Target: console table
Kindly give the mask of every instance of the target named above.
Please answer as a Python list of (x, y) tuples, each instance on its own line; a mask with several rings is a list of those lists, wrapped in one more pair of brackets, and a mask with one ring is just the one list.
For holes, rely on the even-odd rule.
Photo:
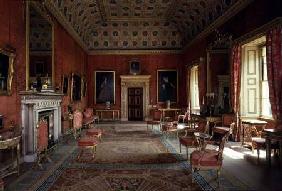
[(175, 116), (178, 114), (176, 113), (182, 110), (178, 108), (160, 108), (157, 110), (160, 110), (162, 114), (161, 117), (161, 121), (166, 121), (164, 120), (166, 116), (165, 113), (168, 112), (174, 112), (174, 116)]
[[(21, 136), (18, 136), (16, 137), (0, 141), (0, 150), (11, 149), (12, 149), (11, 153), (12, 157), (11, 155), (12, 160), (7, 164), (0, 165), (0, 179), (5, 177), (11, 174), (16, 173), (19, 175), (19, 166), (20, 148), (20, 144)], [(14, 150), (16, 147), (16, 158), (14, 158)]]
[[(98, 110), (94, 110), (96, 111), (96, 115), (98, 115), (100, 120), (119, 120), (120, 118), (120, 110), (114, 109), (96, 109)], [(111, 117), (111, 119), (109, 118), (104, 118), (106, 113), (110, 113)]]

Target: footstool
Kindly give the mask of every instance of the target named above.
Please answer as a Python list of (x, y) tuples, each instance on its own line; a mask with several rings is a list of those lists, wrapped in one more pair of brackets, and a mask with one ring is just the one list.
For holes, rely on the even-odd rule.
[(78, 147), (80, 148), (80, 152), (78, 156), (77, 157), (78, 160), (82, 155), (83, 154), (83, 150), (87, 148), (91, 148), (92, 150), (92, 157), (94, 158), (96, 151), (96, 147), (98, 143), (98, 140), (96, 138), (90, 137), (83, 137), (77, 141)]
[(102, 130), (94, 128), (90, 129), (89, 128), (86, 132), (86, 135), (90, 137), (96, 137), (100, 139), (101, 141), (102, 131)]

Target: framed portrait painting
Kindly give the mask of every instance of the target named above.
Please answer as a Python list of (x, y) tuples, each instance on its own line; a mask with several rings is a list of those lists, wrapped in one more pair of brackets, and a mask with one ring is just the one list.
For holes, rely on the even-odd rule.
[(135, 75), (140, 74), (141, 68), (139, 60), (135, 59), (131, 59), (133, 60), (129, 61), (130, 70), (130, 74), (131, 74)]
[(177, 70), (158, 70), (157, 73), (157, 101), (160, 102), (165, 102), (169, 100), (171, 102), (177, 102), (178, 100), (178, 74)]
[(62, 86), (61, 84), (62, 89), (62, 93), (65, 95), (69, 94), (68, 93), (69, 81), (69, 79), (67, 75), (63, 75), (62, 80)]
[(77, 101), (81, 100), (81, 76), (78, 74), (72, 73), (71, 78), (71, 101)]
[(95, 71), (95, 102), (96, 104), (110, 102), (111, 104), (115, 104), (115, 72), (113, 71)]

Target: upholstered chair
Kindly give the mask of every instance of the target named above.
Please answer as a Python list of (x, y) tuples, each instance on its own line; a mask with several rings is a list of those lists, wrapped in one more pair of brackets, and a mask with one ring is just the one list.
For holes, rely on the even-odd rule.
[(230, 131), (230, 136), (232, 140), (235, 140), (236, 133), (235, 124), (235, 114), (231, 113), (229, 114), (224, 114), (222, 115), (222, 119), (219, 121), (215, 121), (214, 123), (214, 127), (228, 127)]
[(91, 108), (86, 108), (84, 112), (83, 113), (83, 126), (89, 128), (90, 128), (91, 124), (95, 123), (94, 122), (94, 116), (93, 109)]
[(192, 173), (199, 170), (213, 170), (213, 169), (217, 171), (217, 182), (219, 187), (219, 179), (220, 171), (222, 166), (223, 160), (223, 152), (225, 143), (229, 135), (229, 131), (223, 131), (225, 130), (221, 131), (218, 131), (224, 134), (223, 135), (220, 141), (219, 147), (216, 149), (208, 149), (196, 150), (192, 152), (190, 156), (190, 160), (192, 171)]
[(73, 114), (73, 130), (74, 136), (76, 139), (78, 135), (81, 131), (81, 129), (83, 125), (83, 115), (81, 111), (79, 110), (75, 110)]
[(161, 111), (157, 109), (156, 109), (152, 111), (151, 112), (151, 117), (150, 117), (151, 119), (147, 121), (147, 131), (149, 127), (150, 124), (152, 129), (153, 129), (154, 125), (157, 125), (159, 128), (160, 131), (161, 117)]
[[(263, 136), (263, 129), (272, 129), (276, 128), (278, 124), (276, 122), (272, 121), (268, 121), (266, 125), (263, 127), (262, 131), (258, 131), (256, 132), (256, 136), (251, 138), (252, 140), (251, 145), (252, 143), (252, 151), (257, 150), (257, 158), (259, 162), (260, 150), (265, 150), (266, 148), (266, 140)], [(271, 139), (271, 149), (279, 149), (278, 141), (273, 139), (272, 141)]]
[(189, 155), (188, 148), (198, 148), (199, 146), (199, 144), (195, 136), (194, 137), (194, 132), (197, 132), (206, 133), (208, 125), (208, 122), (205, 120), (200, 120), (202, 121), (198, 121), (196, 125), (196, 128), (193, 128), (187, 129), (187, 132), (185, 136), (179, 137), (180, 154), (181, 152), (181, 147), (182, 145), (186, 147), (187, 160)]

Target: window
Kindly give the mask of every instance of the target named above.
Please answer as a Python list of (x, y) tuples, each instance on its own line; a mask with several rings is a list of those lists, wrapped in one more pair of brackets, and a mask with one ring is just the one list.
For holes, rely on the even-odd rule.
[(199, 103), (199, 97), (198, 80), (198, 66), (194, 66), (191, 68), (190, 79), (190, 91), (191, 105), (191, 109), (192, 113), (199, 113), (200, 108)]
[(247, 117), (265, 117), (270, 118), (272, 117), (270, 101), (269, 100), (269, 90), (267, 72), (266, 51), (265, 40), (265, 36), (262, 37), (244, 45), (243, 44), (242, 51), (243, 49), (242, 56), (242, 71), (241, 80), (241, 115)]

